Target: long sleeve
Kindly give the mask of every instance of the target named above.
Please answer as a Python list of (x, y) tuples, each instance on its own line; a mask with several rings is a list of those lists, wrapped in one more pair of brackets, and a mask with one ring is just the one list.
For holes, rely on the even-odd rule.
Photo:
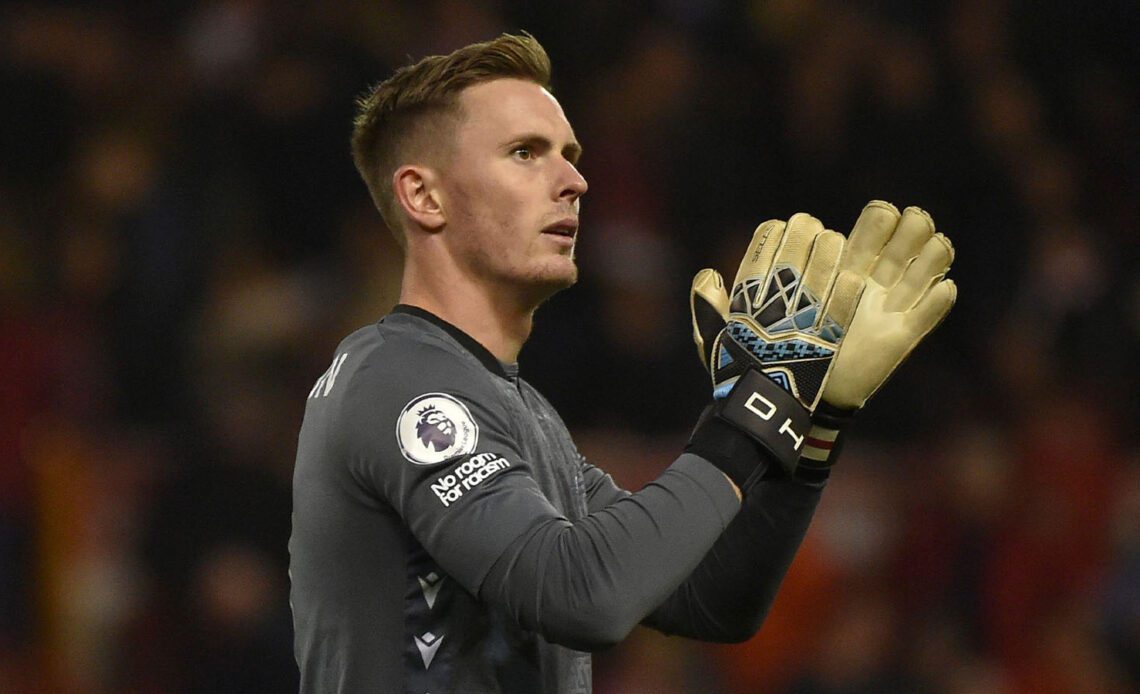
[(651, 614), (644, 624), (660, 631), (709, 641), (738, 642), (751, 638), (760, 627), (802, 542), (821, 496), (822, 488), (782, 477), (758, 483), (747, 496), (740, 511), (703, 560), (674, 593)]
[[(740, 511), (700, 563), (672, 593), (644, 621), (645, 625), (663, 632), (707, 641), (738, 642), (751, 638), (760, 627), (803, 540), (825, 485), (811, 485), (781, 476), (757, 484), (745, 498)], [(583, 462), (583, 472), (590, 509), (604, 508), (629, 494), (614, 483), (611, 477), (589, 463)]]
[(583, 650), (596, 650), (620, 641), (691, 573), (724, 530), (738, 505), (719, 471), (700, 458), (685, 453), (659, 478), (634, 495), (625, 495), (575, 523), (548, 516), (512, 542), (488, 574), (479, 593), (482, 600), (503, 606), (520, 625), (543, 634), (549, 640)]

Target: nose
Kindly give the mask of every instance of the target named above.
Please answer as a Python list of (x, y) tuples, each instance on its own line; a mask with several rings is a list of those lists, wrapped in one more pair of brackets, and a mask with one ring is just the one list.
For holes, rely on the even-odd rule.
[(586, 193), (588, 189), (588, 183), (570, 160), (563, 160), (564, 165), (563, 180), (559, 194), (559, 198), (573, 202)]

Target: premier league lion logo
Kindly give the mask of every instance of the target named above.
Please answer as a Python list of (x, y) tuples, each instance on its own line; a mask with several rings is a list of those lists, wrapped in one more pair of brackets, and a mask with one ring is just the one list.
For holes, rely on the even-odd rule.
[(416, 434), (427, 449), (437, 451), (448, 449), (455, 444), (455, 425), (443, 412), (433, 405), (429, 405), (417, 413), (419, 418), (416, 427)]
[(396, 434), (401, 453), (409, 461), (418, 465), (435, 465), (474, 452), (478, 442), (479, 427), (467, 407), (455, 397), (446, 393), (432, 392), (414, 398), (407, 403), (397, 419)]

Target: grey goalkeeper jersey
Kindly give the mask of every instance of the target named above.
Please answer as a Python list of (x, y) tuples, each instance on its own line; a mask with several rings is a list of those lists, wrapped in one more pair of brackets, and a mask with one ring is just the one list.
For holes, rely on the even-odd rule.
[(633, 495), (618, 488), (608, 476), (582, 459), (557, 413), (540, 394), (465, 333), (420, 309), (402, 306), (377, 324), (358, 330), (341, 343), (329, 368), (309, 392), (294, 472), (290, 576), (297, 659), (303, 693), (590, 693), (590, 651), (616, 643), (638, 622), (669, 632), (724, 642), (748, 638), (758, 626), (804, 534), (821, 489), (782, 479), (761, 483), (741, 507), (722, 474), (704, 459), (684, 453), (655, 482)]

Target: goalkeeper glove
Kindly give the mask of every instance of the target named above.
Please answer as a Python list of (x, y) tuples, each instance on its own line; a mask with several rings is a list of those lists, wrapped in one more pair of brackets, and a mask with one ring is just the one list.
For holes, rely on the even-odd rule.
[(907, 207), (902, 214), (890, 203), (873, 200), (865, 207), (852, 231), (840, 265), (841, 270), (864, 277), (866, 286), (823, 394), (826, 403), (841, 410), (854, 411), (863, 406), (930, 331), (946, 317), (956, 299), (956, 286), (952, 280), (944, 279), (954, 259), (954, 247), (942, 233), (936, 233), (933, 219), (918, 207)]
[[(690, 295), (694, 337), (702, 360), (712, 377), (714, 402), (702, 421), (721, 420), (742, 430), (774, 456), (788, 473), (794, 473), (812, 428), (811, 415), (820, 402), (864, 285), (859, 274), (838, 272), (844, 246), (844, 236), (825, 229), (819, 220), (800, 212), (785, 223), (774, 219), (759, 225), (737, 273), (730, 298), (719, 273), (707, 268), (696, 275)], [(705, 446), (709, 443), (708, 425), (698, 425), (690, 445)]]
[[(695, 277), (691, 298), (694, 338), (703, 361), (712, 375), (716, 397), (737, 398), (731, 388), (750, 371), (760, 370), (791, 393), (811, 413), (810, 428), (802, 444), (796, 439), (797, 462), (781, 439), (749, 431), (791, 471), (813, 480), (825, 475), (837, 452), (840, 433), (851, 417), (879, 389), (920, 342), (946, 317), (956, 298), (956, 284), (944, 278), (954, 259), (953, 246), (943, 234), (936, 232), (932, 218), (919, 208), (909, 207), (901, 214), (889, 203), (874, 200), (863, 209), (836, 267), (831, 264), (832, 254), (814, 246), (835, 232), (821, 232), (822, 225), (803, 214), (791, 218), (785, 228), (777, 221), (761, 225), (736, 278), (730, 306), (718, 273), (705, 269)], [(776, 233), (785, 232), (774, 263), (763, 248)], [(812, 237), (812, 253), (805, 266), (796, 265), (807, 237)], [(827, 267), (836, 279), (826, 295), (818, 293)], [(732, 422), (732, 411), (725, 404), (713, 409)], [(807, 425), (800, 419), (792, 420), (797, 432)], [(802, 277), (802, 286), (792, 291), (788, 286)], [(734, 420), (741, 425), (755, 422), (746, 417)], [(813, 222), (814, 231), (803, 227), (805, 218)], [(827, 306), (822, 318), (817, 308)], [(748, 360), (740, 364), (741, 351)], [(779, 317), (782, 306), (788, 317)], [(793, 335), (798, 327), (805, 335)]]

